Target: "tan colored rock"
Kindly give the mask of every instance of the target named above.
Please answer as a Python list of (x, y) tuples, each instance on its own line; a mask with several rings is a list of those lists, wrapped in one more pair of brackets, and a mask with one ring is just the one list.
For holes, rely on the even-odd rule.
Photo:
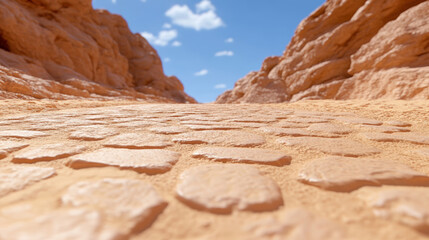
[(78, 154), (86, 150), (86, 147), (77, 145), (67, 144), (57, 143), (59, 144), (54, 144), (38, 146), (30, 147), (17, 154), (13, 156), (12, 162), (17, 163), (33, 163), (41, 161), (50, 161), (68, 157)]
[(71, 132), (69, 137), (70, 139), (91, 141), (102, 140), (108, 137), (113, 136), (119, 134), (119, 132), (114, 129), (110, 128), (94, 126), (87, 126), (83, 127), (80, 127)]
[(299, 129), (289, 128), (283, 128), (267, 127), (263, 127), (258, 129), (258, 131), (278, 136), (282, 136), (305, 137), (322, 137), (333, 138), (338, 137), (340, 136), (334, 134), (321, 132), (312, 132), (308, 130), (297, 128)]
[(28, 146), (29, 146), (29, 144), (21, 142), (11, 141), (0, 141), (0, 151), (5, 151), (3, 152), (11, 153), (22, 149)]
[(307, 129), (311, 131), (327, 133), (328, 134), (348, 134), (352, 132), (354, 130), (350, 128), (343, 125), (327, 123), (317, 123), (309, 126)]
[(332, 157), (327, 157), (320, 159), (314, 160), (306, 165), (299, 174), (298, 180), (307, 184), (316, 186), (320, 188), (333, 191), (346, 192), (352, 191), (364, 186), (397, 185), (429, 186), (429, 177), (412, 169), (407, 166), (390, 161), (380, 159), (358, 158)]
[(265, 164), (278, 166), (282, 166), (290, 163), (292, 158), (284, 153), (284, 152), (266, 149), (248, 148), (238, 148), (216, 147), (207, 147), (201, 148), (193, 152), (192, 156), (201, 158), (205, 158), (216, 161), (223, 162), (235, 162), (240, 163), (261, 164)]
[(107, 140), (103, 145), (107, 147), (121, 148), (138, 149), (164, 148), (172, 145), (168, 137), (162, 135), (146, 133), (142, 134), (132, 133), (128, 133), (126, 134), (122, 134), (113, 137)]
[[(70, 99), (90, 98), (97, 99), (135, 99), (165, 102), (196, 102), (184, 92), (183, 84), (174, 76), (168, 77), (164, 74), (160, 58), (156, 52), (140, 34), (133, 34), (124, 19), (120, 16), (111, 14), (105, 10), (92, 10), (91, 0), (81, 0), (77, 1), (67, 0), (56, 1), (52, 0), (22, 1), (6, 0), (0, 3), (0, 62), (0, 96), (7, 98), (41, 99), (39, 98)], [(37, 38), (37, 41), (32, 41), (29, 36)]]
[(408, 142), (412, 143), (417, 144), (429, 145), (429, 136), (421, 135), (411, 132), (399, 132), (390, 134), (384, 133), (373, 132), (369, 132), (367, 133), (361, 133), (363, 134), (361, 135), (370, 140), (381, 142)]
[(96, 167), (106, 167), (111, 166), (126, 170), (132, 170), (140, 173), (155, 174), (163, 173), (169, 171), (180, 158), (180, 154), (176, 152), (166, 150), (150, 149), (135, 150), (125, 149), (117, 149), (103, 148), (93, 152), (81, 154), (73, 157), (67, 164), (69, 167), (77, 169)]
[(24, 138), (28, 139), (46, 136), (48, 136), (48, 134), (40, 131), (21, 130), (20, 130), (3, 130), (5, 131), (0, 131), (0, 137), (9, 137), (20, 138)]
[(286, 138), (282, 138), (277, 140), (279, 143), (294, 147), (294, 146), (298, 146), (306, 148), (313, 150), (320, 151), (324, 153), (335, 155), (352, 157), (363, 156), (376, 154), (381, 152), (377, 148), (355, 141), (347, 139), (339, 138), (328, 138), (306, 137), (290, 137)]
[(389, 121), (385, 123), (388, 125), (399, 127), (410, 127), (413, 125), (411, 124), (406, 122), (398, 121)]
[(411, 129), (403, 127), (391, 126), (387, 126), (383, 125), (381, 126), (360, 126), (366, 131), (373, 131), (383, 133), (389, 133), (406, 132), (410, 132), (411, 130)]
[(428, 157), (429, 157), (429, 148), (425, 148), (416, 150), (414, 151), (421, 156)]
[(264, 176), (255, 168), (250, 166), (238, 164), (215, 164), (211, 165), (203, 165), (186, 169), (180, 176), (180, 181), (176, 188), (176, 193), (178, 198), (190, 207), (215, 213), (230, 213), (234, 210), (261, 211), (268, 211), (275, 210), (283, 204), (282, 196), (279, 188), (275, 182), (269, 178)]
[(429, 99), (429, 56), (427, 46), (427, 40), (429, 33), (427, 14), (429, 10), (429, 3), (424, 0), (411, 0), (407, 1), (397, 0), (382, 1), (374, 0), (333, 0), (325, 3), (299, 24), (294, 36), (281, 57), (269, 57), (263, 62), (262, 67), (258, 72), (252, 72), (236, 82), (233, 90), (229, 90), (217, 98), (217, 103), (266, 103), (292, 101), (304, 99), (376, 99), (380, 98), (395, 99)]
[(100, 212), (109, 219), (120, 222), (122, 225), (121, 229), (122, 235), (128, 235), (132, 232), (138, 232), (149, 226), (165, 208), (167, 204), (151, 185), (141, 180), (123, 179), (104, 179), (96, 181), (85, 181), (79, 182), (69, 187), (66, 192), (62, 195), (61, 200), (62, 204), (66, 206), (81, 207), (95, 209)]
[(377, 120), (365, 118), (353, 117), (337, 117), (336, 120), (342, 122), (342, 123), (360, 125), (366, 125), (375, 126), (379, 126), (383, 124), (383, 122)]
[(259, 135), (247, 132), (234, 130), (226, 131), (218, 130), (199, 131), (187, 133), (179, 134), (172, 141), (184, 144), (205, 144), (203, 143), (212, 144), (219, 144), (228, 146), (245, 147), (256, 146), (261, 145), (265, 143), (264, 137)]
[(10, 219), (0, 219), (0, 223), (5, 222), (0, 225), (0, 239), (17, 240), (29, 239), (36, 240), (44, 240), (48, 239), (63, 240), (79, 239), (82, 240), (114, 240), (119, 239), (122, 237), (119, 232), (112, 229), (107, 229), (103, 227), (104, 223), (102, 217), (98, 212), (85, 209), (61, 209), (28, 219), (23, 219), (18, 222), (11, 222)]
[(151, 131), (155, 133), (165, 134), (169, 135), (172, 134), (176, 134), (183, 133), (188, 131), (188, 129), (187, 127), (179, 126), (172, 126), (160, 127), (156, 126), (149, 129)]
[(429, 197), (429, 191), (427, 188), (407, 187), (389, 187), (385, 186), (381, 188), (365, 188), (358, 191), (358, 196), (363, 200), (372, 208), (375, 215), (382, 218), (400, 223), (415, 229), (425, 234), (429, 234), (429, 209), (428, 205)]
[(0, 170), (0, 198), (12, 192), (21, 190), (28, 186), (47, 178), (51, 177), (55, 175), (55, 170), (52, 168), (45, 168), (30, 166), (17, 166), (13, 165), (8, 167), (2, 167)]
[(276, 239), (295, 240), (338, 240), (345, 239), (345, 231), (343, 226), (334, 222), (311, 213), (309, 211), (302, 208), (295, 208), (293, 209), (288, 209), (275, 216), (271, 216), (258, 220), (243, 227), (243, 230), (248, 237), (247, 239), (253, 239), (272, 240)]

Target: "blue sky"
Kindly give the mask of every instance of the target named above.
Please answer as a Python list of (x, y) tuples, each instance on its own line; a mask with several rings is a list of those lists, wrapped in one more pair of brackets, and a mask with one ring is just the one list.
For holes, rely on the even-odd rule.
[(301, 21), (322, 4), (325, 0), (309, 0), (303, 1), (289, 0), (144, 0), (93, 0), (93, 8), (101, 8), (123, 16), (127, 21), (132, 32), (139, 33), (146, 37), (159, 54), (163, 62), (164, 71), (168, 75), (176, 75), (184, 84), (186, 92), (200, 102), (204, 103), (214, 101), (218, 95), (228, 89), (232, 89), (236, 81), (244, 76), (250, 71), (259, 70), (264, 59), (269, 56), (282, 54), (294, 33), (295, 29)]

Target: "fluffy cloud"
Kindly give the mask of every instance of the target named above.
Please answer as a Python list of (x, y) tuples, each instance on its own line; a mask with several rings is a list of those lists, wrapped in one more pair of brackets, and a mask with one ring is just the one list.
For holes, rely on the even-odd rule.
[(208, 70), (207, 69), (203, 69), (200, 71), (195, 73), (194, 75), (197, 76), (203, 76), (208, 74)]
[(168, 23), (164, 23), (162, 27), (166, 29), (171, 29), (172, 27), (172, 25)]
[(218, 84), (213, 87), (216, 89), (225, 89), (227, 87), (226, 84)]
[(147, 39), (151, 44), (159, 46), (167, 46), (170, 42), (176, 38), (177, 38), (178, 34), (177, 30), (173, 30), (163, 30), (158, 33), (158, 37), (153, 34), (148, 32), (142, 32), (141, 35)]
[(234, 41), (234, 39), (233, 38), (229, 38), (224, 41), (227, 43), (233, 43)]
[(186, 5), (174, 5), (164, 14), (171, 19), (173, 24), (183, 27), (193, 29), (198, 31), (203, 30), (209, 30), (213, 29), (218, 28), (224, 25), (222, 20), (215, 12), (215, 8), (212, 3), (208, 0), (204, 0), (196, 5), (196, 14)]
[(228, 56), (234, 56), (234, 52), (232, 51), (222, 51), (215, 53), (216, 58), (217, 57)]
[(182, 43), (178, 41), (174, 41), (172, 44), (172, 46), (177, 47), (181, 46), (182, 44)]
[(211, 11), (215, 11), (216, 9), (214, 5), (209, 1), (211, 0), (204, 0), (202, 1), (196, 5), (196, 10), (199, 14), (199, 12)]

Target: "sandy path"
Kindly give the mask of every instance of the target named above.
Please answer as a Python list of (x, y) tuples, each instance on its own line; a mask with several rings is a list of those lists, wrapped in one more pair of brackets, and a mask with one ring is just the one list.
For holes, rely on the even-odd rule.
[(184, 105), (146, 104), (134, 102), (66, 101), (27, 101), (5, 100), (0, 103), (0, 239), (16, 239), (28, 237), (32, 239), (77, 239), (145, 239), (427, 239), (429, 227), (429, 163), (429, 101), (306, 101), (288, 104), (248, 105)]

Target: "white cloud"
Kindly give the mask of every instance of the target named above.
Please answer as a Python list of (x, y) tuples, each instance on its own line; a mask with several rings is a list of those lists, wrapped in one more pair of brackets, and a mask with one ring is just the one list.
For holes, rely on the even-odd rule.
[(168, 58), (164, 58), (164, 62), (166, 63), (171, 61), (171, 59), (167, 57)]
[(234, 39), (233, 38), (229, 38), (224, 41), (227, 43), (233, 43), (234, 41)]
[(201, 2), (196, 5), (196, 10), (199, 14), (199, 12), (210, 11), (215, 11), (216, 9), (214, 5), (209, 1), (211, 0), (202, 0)]
[(225, 89), (227, 87), (226, 84), (218, 84), (213, 87), (216, 89)]
[(116, 4), (117, 0), (112, 0), (112, 3), (115, 4)]
[(166, 29), (171, 29), (172, 27), (172, 25), (168, 23), (164, 23), (162, 27)]
[(232, 51), (222, 51), (215, 53), (216, 58), (217, 57), (228, 56), (234, 56), (234, 52)]
[(197, 76), (203, 76), (208, 74), (208, 70), (207, 69), (203, 69), (200, 71), (195, 73), (194, 75)]
[(182, 44), (182, 43), (178, 41), (174, 41), (172, 44), (172, 46), (177, 47), (181, 46)]
[(144, 37), (152, 44), (160, 46), (167, 46), (170, 42), (176, 38), (177, 38), (178, 34), (177, 30), (173, 30), (163, 30), (158, 33), (158, 37), (153, 34), (148, 32), (143, 32), (140, 34)]
[(209, 0), (204, 0), (196, 5), (197, 11), (195, 14), (187, 5), (174, 5), (164, 14), (168, 17), (172, 19), (173, 24), (187, 28), (191, 28), (198, 31), (203, 30), (209, 30), (217, 28), (225, 25), (222, 20), (215, 12), (215, 8)]

